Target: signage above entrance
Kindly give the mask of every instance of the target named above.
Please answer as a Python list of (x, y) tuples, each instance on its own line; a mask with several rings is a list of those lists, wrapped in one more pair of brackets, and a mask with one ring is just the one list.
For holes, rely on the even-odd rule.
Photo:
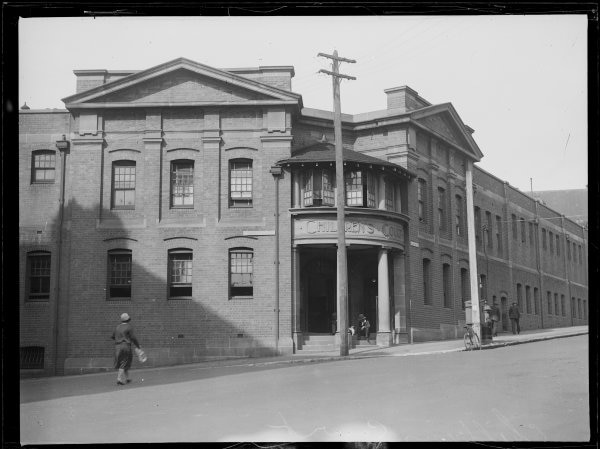
[[(358, 240), (362, 239), (396, 243), (400, 245), (404, 245), (404, 230), (402, 226), (396, 223), (392, 223), (379, 219), (359, 217), (345, 220), (345, 233), (346, 239)], [(334, 219), (323, 218), (307, 219), (294, 219), (294, 240), (335, 239), (337, 236), (337, 221)]]

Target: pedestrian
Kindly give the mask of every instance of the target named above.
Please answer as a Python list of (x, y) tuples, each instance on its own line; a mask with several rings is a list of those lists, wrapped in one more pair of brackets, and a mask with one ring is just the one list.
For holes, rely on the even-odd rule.
[(364, 335), (368, 343), (370, 343), (370, 324), (367, 318), (364, 314), (359, 314), (359, 335)]
[(137, 339), (134, 334), (133, 328), (130, 322), (131, 318), (127, 313), (123, 313), (120, 318), (121, 322), (116, 328), (111, 337), (115, 342), (115, 369), (118, 369), (117, 384), (120, 385), (124, 385), (130, 382), (128, 371), (130, 369), (133, 357), (133, 353), (131, 347), (132, 343), (138, 350), (142, 350)]
[(498, 307), (498, 305), (496, 301), (494, 301), (491, 309), (492, 331), (492, 336), (496, 338), (497, 334), (498, 323), (500, 319), (500, 311)]
[(520, 324), (519, 326), (520, 312), (518, 306), (516, 302), (513, 302), (510, 308), (509, 309), (509, 317), (511, 321), (511, 326), (513, 335), (514, 334), (520, 334)]

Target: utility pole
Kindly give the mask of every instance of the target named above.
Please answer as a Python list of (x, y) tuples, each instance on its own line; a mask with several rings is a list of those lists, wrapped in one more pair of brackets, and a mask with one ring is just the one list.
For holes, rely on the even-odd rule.
[(340, 340), (340, 356), (347, 356), (349, 351), (347, 331), (349, 327), (348, 318), (348, 305), (347, 256), (345, 240), (345, 215), (344, 211), (345, 203), (344, 174), (340, 95), (340, 78), (355, 80), (355, 77), (339, 74), (339, 62), (355, 63), (356, 61), (338, 56), (337, 50), (334, 50), (333, 55), (319, 53), (318, 56), (325, 57), (332, 60), (332, 71), (321, 69), (321, 72), (332, 76), (333, 88), (334, 116), (334, 123), (336, 174), (336, 180), (337, 190), (336, 194), (337, 230), (337, 296), (338, 318), (338, 329)]

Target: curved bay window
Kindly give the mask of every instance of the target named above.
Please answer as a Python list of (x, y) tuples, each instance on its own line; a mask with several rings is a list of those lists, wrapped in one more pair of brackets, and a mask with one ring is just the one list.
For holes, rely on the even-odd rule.
[(304, 171), (304, 189), (303, 206), (333, 206), (335, 203), (335, 195), (334, 191), (335, 185), (335, 180), (334, 173), (329, 170), (316, 168)]
[(344, 173), (345, 185), (346, 206), (365, 207), (376, 208), (376, 185), (374, 175), (365, 170), (351, 170)]

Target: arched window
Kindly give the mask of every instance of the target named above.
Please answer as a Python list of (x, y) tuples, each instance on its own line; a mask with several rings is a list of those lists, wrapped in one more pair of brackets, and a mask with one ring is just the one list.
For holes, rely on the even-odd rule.
[(194, 161), (188, 160), (176, 160), (171, 162), (171, 208), (191, 208), (194, 204)]
[(424, 258), (422, 262), (423, 291), (423, 295), (424, 303), (429, 305), (432, 304), (431, 288), (431, 263), (430, 259)]
[(30, 301), (47, 301), (50, 296), (51, 262), (51, 256), (50, 252), (44, 251), (36, 251), (28, 253), (27, 258), (27, 291), (26, 298)]
[(113, 162), (113, 170), (112, 177), (113, 181), (112, 186), (112, 207), (115, 209), (135, 209), (135, 203), (136, 171), (136, 162), (129, 160), (122, 160)]
[(304, 179), (304, 193), (303, 204), (305, 207), (312, 206), (333, 206), (335, 197), (334, 191), (335, 183), (335, 178), (333, 172), (326, 169), (315, 168), (307, 170), (303, 173)]
[(108, 251), (107, 288), (107, 299), (112, 300), (131, 300), (132, 268), (132, 251), (125, 249), (116, 249)]
[(32, 153), (31, 170), (31, 183), (55, 183), (56, 152), (51, 150), (37, 150)]
[(229, 161), (230, 193), (230, 207), (252, 207), (253, 195), (253, 177), (252, 160), (248, 159), (235, 159)]
[(245, 297), (249, 297), (253, 296), (253, 250), (250, 248), (233, 248), (229, 250), (229, 272), (230, 298)]
[(423, 179), (419, 177), (417, 186), (418, 206), (418, 213), (419, 221), (425, 223), (427, 222), (427, 182)]
[(451, 266), (447, 263), (442, 264), (443, 286), (443, 291), (444, 307), (448, 308), (452, 308), (452, 283)]
[(190, 299), (192, 296), (193, 253), (191, 249), (183, 248), (169, 250), (168, 255), (168, 295), (169, 299)]

